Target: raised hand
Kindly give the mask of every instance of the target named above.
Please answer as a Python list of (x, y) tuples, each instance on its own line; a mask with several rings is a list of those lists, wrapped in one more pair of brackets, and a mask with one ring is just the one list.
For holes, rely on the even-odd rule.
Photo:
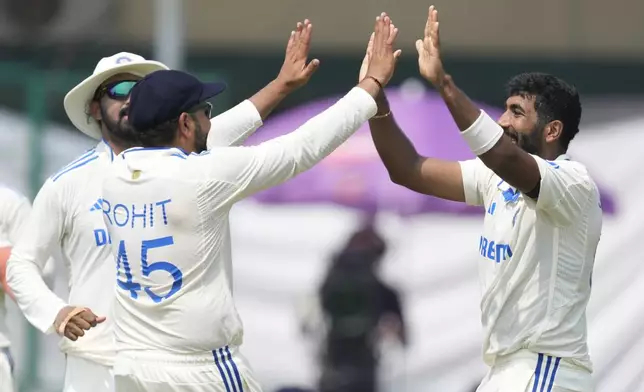
[(294, 90), (306, 84), (317, 69), (320, 63), (318, 59), (314, 59), (307, 63), (308, 59), (312, 29), (312, 25), (308, 19), (303, 22), (298, 22), (294, 31), (292, 31), (286, 49), (285, 59), (279, 74), (277, 80), (282, 83), (288, 88)]
[(401, 50), (394, 50), (394, 46), (398, 31), (387, 14), (383, 12), (376, 20), (372, 37), (369, 43), (365, 60), (363, 60), (363, 65), (367, 61), (365, 77), (371, 77), (377, 80), (383, 86), (389, 82), (394, 72), (397, 60), (401, 53)]
[(420, 74), (436, 87), (440, 87), (444, 81), (445, 73), (441, 59), (440, 52), (440, 44), (439, 29), (438, 12), (434, 6), (430, 6), (427, 20), (424, 31), (424, 38), (416, 41), (416, 48), (418, 52), (418, 61)]

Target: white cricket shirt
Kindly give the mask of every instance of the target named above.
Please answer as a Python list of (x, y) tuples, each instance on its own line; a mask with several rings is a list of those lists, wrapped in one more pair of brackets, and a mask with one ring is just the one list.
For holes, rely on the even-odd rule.
[[(61, 339), (60, 347), (63, 352), (106, 365), (111, 366), (114, 360), (113, 317), (112, 310), (114, 295), (115, 262), (109, 245), (111, 241), (102, 218), (101, 205), (102, 180), (116, 156), (106, 143), (100, 142), (96, 148), (90, 150), (66, 166), (46, 181), (34, 201), (33, 210), (25, 229), (29, 235), (22, 236), (14, 248), (7, 267), (8, 281), (27, 320), (42, 332), (53, 333), (53, 323), (59, 311), (68, 304), (89, 307), (96, 315), (108, 317), (105, 322), (92, 329), (75, 342), (65, 338)], [(207, 141), (209, 146), (237, 144), (243, 141), (262, 124), (259, 113), (250, 101), (245, 101), (232, 109), (212, 119), (212, 128)], [(47, 287), (42, 278), (43, 264), (56, 248), (60, 248), (67, 267), (70, 293), (68, 301), (62, 300)]]
[[(12, 247), (16, 242), (27, 219), (30, 211), (30, 204), (27, 198), (13, 190), (0, 184), (0, 248)], [(8, 347), (10, 344), (8, 337), (8, 330), (5, 321), (6, 320), (5, 295), (3, 290), (0, 290), (0, 347)]]
[(112, 246), (118, 269), (115, 310), (117, 350), (158, 350), (180, 354), (201, 353), (229, 345), (238, 347), (243, 341), (243, 328), (232, 297), (232, 269), (229, 212), (234, 203), (262, 190), (279, 184), (312, 167), (335, 149), (376, 113), (376, 102), (366, 91), (356, 87), (329, 109), (310, 120), (292, 133), (252, 147), (215, 148), (204, 154), (187, 154), (176, 148), (134, 148), (125, 151), (117, 158), (103, 184), (103, 215), (112, 239)]
[(536, 202), (510, 186), (478, 159), (460, 162), (467, 204), (484, 206), (486, 210), (483, 233), (479, 241), (479, 272), (483, 293), (481, 306), (484, 341), (483, 349), (485, 362), (492, 367), (496, 357), (510, 354), (521, 349), (563, 358), (592, 371), (587, 344), (586, 307), (590, 297), (593, 265), (602, 225), (602, 214), (598, 189), (584, 165), (571, 160), (565, 155), (549, 162), (535, 155), (541, 175), (540, 194)]

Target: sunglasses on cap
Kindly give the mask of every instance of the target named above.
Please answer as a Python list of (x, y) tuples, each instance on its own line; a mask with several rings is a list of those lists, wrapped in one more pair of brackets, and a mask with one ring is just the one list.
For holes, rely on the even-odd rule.
[(97, 89), (94, 99), (97, 100), (101, 99), (102, 97), (106, 95), (110, 98), (115, 100), (124, 101), (128, 98), (133, 87), (136, 85), (137, 81), (124, 80), (122, 81), (117, 81), (106, 84), (102, 86)]

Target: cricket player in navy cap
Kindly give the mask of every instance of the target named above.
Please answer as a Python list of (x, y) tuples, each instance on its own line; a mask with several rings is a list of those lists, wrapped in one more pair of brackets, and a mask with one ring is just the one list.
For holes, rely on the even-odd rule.
[[(262, 190), (279, 184), (312, 167), (338, 147), (377, 112), (375, 98), (390, 79), (400, 52), (392, 48), (398, 31), (385, 14), (376, 19), (372, 57), (365, 78), (338, 102), (291, 133), (254, 147), (217, 147), (206, 151), (206, 142), (210, 129), (208, 100), (225, 90), (221, 83), (203, 83), (191, 75), (177, 71), (157, 71), (145, 77), (133, 88), (129, 102), (125, 105), (121, 122), (131, 127), (133, 146), (116, 158), (104, 179), (102, 209), (117, 267), (117, 289), (114, 313), (116, 349), (114, 372), (116, 391), (201, 391), (261, 391), (239, 349), (243, 339), (243, 328), (232, 297), (232, 266), (229, 224), (229, 211), (236, 202)], [(311, 35), (312, 26), (308, 23), (304, 28), (293, 33), (290, 45), (296, 46), (294, 60), (304, 72), (318, 64), (317, 60), (307, 61), (308, 47), (301, 38)]]

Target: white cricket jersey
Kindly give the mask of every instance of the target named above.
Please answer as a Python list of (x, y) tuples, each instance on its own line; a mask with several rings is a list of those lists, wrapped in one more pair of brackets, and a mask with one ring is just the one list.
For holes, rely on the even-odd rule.
[(590, 296), (593, 265), (602, 225), (602, 214), (598, 189), (585, 167), (564, 155), (551, 162), (535, 156), (541, 175), (540, 193), (537, 202), (529, 198), (506, 183), (478, 159), (460, 162), (466, 199), (469, 205), (486, 206), (483, 233), (479, 242), (479, 272), (483, 293), (481, 307), (484, 336), (484, 357), (487, 364), (492, 366), (496, 357), (506, 355), (522, 349), (563, 358), (592, 371), (587, 344), (586, 307)]
[[(27, 320), (42, 332), (53, 333), (53, 323), (60, 310), (68, 304), (89, 307), (96, 315), (108, 317), (105, 322), (92, 329), (75, 342), (65, 338), (61, 339), (60, 347), (63, 352), (109, 366), (113, 363), (115, 352), (114, 348), (112, 307), (114, 295), (115, 262), (109, 246), (110, 239), (102, 217), (101, 204), (102, 180), (116, 156), (106, 143), (100, 142), (96, 148), (90, 150), (66, 166), (47, 180), (36, 197), (26, 231), (29, 235), (22, 236), (14, 248), (7, 269), (8, 281)], [(263, 123), (252, 102), (245, 101), (232, 109), (212, 119), (212, 128), (207, 141), (209, 146), (225, 145), (241, 143)], [(41, 276), (44, 263), (57, 247), (61, 250), (67, 267), (70, 294), (68, 301), (62, 300), (46, 286)]]
[[(23, 229), (30, 212), (30, 204), (27, 198), (15, 191), (0, 184), (0, 248), (8, 248), (14, 245)], [(5, 294), (3, 290), (0, 290), (0, 347), (8, 347), (10, 344), (8, 337), (8, 332), (6, 322)]]
[(262, 190), (279, 184), (310, 168), (333, 151), (376, 113), (376, 102), (365, 90), (356, 87), (329, 109), (310, 120), (292, 133), (252, 147), (216, 148), (201, 154), (187, 154), (176, 148), (134, 148), (125, 151), (117, 158), (103, 185), (103, 210), (118, 268), (115, 309), (117, 350), (156, 350), (183, 354), (207, 352), (220, 347), (241, 345), (243, 338), (243, 328), (232, 297), (232, 269), (229, 212), (234, 203)]

